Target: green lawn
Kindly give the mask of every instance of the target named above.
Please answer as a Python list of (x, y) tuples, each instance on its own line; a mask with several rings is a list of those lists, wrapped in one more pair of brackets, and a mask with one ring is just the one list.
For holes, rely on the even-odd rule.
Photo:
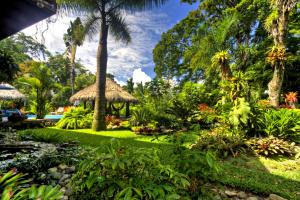
[(268, 159), (261, 157), (251, 157), (243, 156), (238, 158), (231, 158), (224, 161), (220, 161), (221, 167), (223, 172), (218, 176), (216, 181), (224, 184), (232, 186), (237, 187), (254, 192), (267, 194), (274, 193), (289, 199), (300, 199), (300, 160), (290, 160), (286, 159), (278, 160)]
[[(255, 157), (242, 156), (240, 157), (219, 161), (222, 170), (215, 180), (215, 181), (223, 184), (241, 188), (252, 192), (269, 194), (272, 193), (278, 194), (289, 199), (300, 199), (300, 160), (289, 160), (279, 159), (275, 160)], [(109, 131), (95, 132), (88, 129), (78, 130), (64, 130), (53, 128), (47, 128), (43, 129), (33, 129), (24, 131), (37, 136), (40, 135), (55, 136), (59, 136), (59, 140), (68, 141), (77, 141), (81, 144), (96, 147), (103, 145), (107, 145), (113, 138), (119, 141), (122, 146), (149, 148), (155, 147), (166, 150), (172, 147), (173, 144), (169, 142), (167, 136), (161, 136), (157, 137), (151, 136), (139, 136), (130, 131), (123, 130)], [(191, 141), (196, 139), (198, 137), (193, 133), (186, 133), (186, 141), (185, 145), (189, 145)]]

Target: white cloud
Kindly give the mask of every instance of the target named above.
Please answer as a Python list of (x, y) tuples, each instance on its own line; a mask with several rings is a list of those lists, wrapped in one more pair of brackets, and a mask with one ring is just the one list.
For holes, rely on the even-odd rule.
[(140, 82), (144, 83), (149, 82), (151, 81), (151, 77), (149, 77), (145, 72), (144, 73), (140, 67), (139, 69), (135, 69), (133, 72), (133, 82), (136, 83), (142, 83)]
[[(152, 67), (146, 72), (153, 71), (152, 51), (160, 37), (161, 33), (167, 30), (170, 25), (170, 18), (168, 14), (156, 11), (146, 11), (133, 14), (126, 13), (126, 20), (131, 30), (132, 42), (126, 46), (125, 44), (115, 42), (112, 37), (108, 37), (108, 73), (114, 74), (117, 80), (124, 81), (133, 76), (135, 72), (141, 75), (146, 80), (150, 79), (149, 75), (145, 74), (141, 69)], [(49, 23), (48, 30), (44, 33), (45, 39), (45, 44), (50, 51), (62, 53), (65, 51), (65, 45), (63, 39), (63, 34), (66, 32), (70, 22), (74, 17), (57, 18), (57, 16), (53, 16), (52, 19), (56, 19), (56, 23)], [(81, 61), (91, 72), (96, 72), (96, 54), (98, 42), (97, 34), (92, 41), (86, 40), (83, 45), (78, 48), (77, 52), (76, 59)], [(41, 41), (41, 34), (35, 34), (38, 27), (40, 33), (46, 28), (45, 20), (35, 25), (31, 26), (23, 31), (26, 35), (31, 35)], [(140, 80), (137, 76), (135, 80)]]

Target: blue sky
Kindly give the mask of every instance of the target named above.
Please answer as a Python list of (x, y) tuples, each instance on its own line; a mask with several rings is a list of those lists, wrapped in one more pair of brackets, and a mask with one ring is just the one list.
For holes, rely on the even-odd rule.
[[(155, 76), (154, 69), (154, 64), (152, 61), (152, 50), (160, 39), (161, 34), (169, 29), (186, 16), (190, 10), (197, 9), (197, 5), (192, 5), (180, 3), (180, 0), (169, 0), (169, 2), (162, 7), (154, 9), (150, 11), (139, 12), (134, 14), (127, 14), (126, 19), (131, 31), (132, 41), (128, 46), (114, 41), (113, 38), (109, 37), (108, 44), (108, 72), (114, 74), (119, 83), (124, 84), (128, 78), (133, 77), (134, 82), (145, 82), (150, 80)], [(44, 43), (51, 52), (57, 52), (61, 53), (65, 51), (63, 36), (67, 29), (70, 21), (74, 19), (74, 17), (61, 17), (53, 16), (52, 19), (53, 23), (48, 24), (48, 29), (44, 35), (45, 41)], [(78, 48), (77, 57), (90, 71), (95, 72), (96, 68), (96, 54), (98, 37), (96, 37), (91, 40), (86, 39), (85, 44)], [(45, 20), (24, 30), (25, 34), (34, 36), (37, 40), (41, 40), (41, 32), (45, 30), (46, 26)]]

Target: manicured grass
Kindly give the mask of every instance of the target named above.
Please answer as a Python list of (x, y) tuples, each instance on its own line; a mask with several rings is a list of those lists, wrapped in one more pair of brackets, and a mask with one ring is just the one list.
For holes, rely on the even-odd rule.
[(47, 135), (49, 138), (51, 134), (54, 137), (59, 136), (59, 141), (78, 141), (82, 145), (86, 145), (90, 146), (97, 147), (108, 144), (112, 139), (116, 139), (123, 146), (127, 146), (132, 147), (130, 146), (141, 147), (156, 147), (165, 148), (171, 145), (165, 140), (166, 136), (161, 136), (157, 137), (151, 136), (140, 136), (135, 134), (131, 131), (127, 130), (118, 130), (104, 131), (96, 132), (89, 129), (70, 130), (66, 130), (54, 128), (45, 128), (41, 129), (28, 129), (19, 133), (21, 134), (25, 132), (39, 136)]
[(291, 199), (300, 199), (300, 160), (294, 160), (280, 159), (278, 160), (268, 159), (261, 157), (249, 157), (243, 156), (238, 158), (232, 158), (228, 160), (223, 161), (219, 162), (222, 169), (222, 173), (217, 177), (216, 181), (228, 185), (241, 188), (247, 190), (258, 193), (267, 194), (274, 193), (286, 198)]
[[(259, 157), (254, 157), (242, 156), (238, 158), (232, 158), (225, 160), (219, 162), (222, 170), (215, 180), (217, 182), (227, 185), (243, 189), (257, 193), (267, 194), (274, 193), (289, 199), (300, 199), (300, 160), (270, 159)], [(156, 147), (167, 151), (174, 145), (168, 141), (168, 136), (161, 136), (157, 137), (151, 136), (139, 136), (130, 131), (125, 130), (109, 131), (95, 132), (88, 129), (78, 130), (64, 130), (53, 128), (47, 128), (45, 129), (37, 129), (25, 130), (37, 135), (60, 135), (60, 140), (67, 141), (77, 141), (81, 144), (96, 147), (109, 144), (113, 138), (120, 142), (122, 146), (134, 147), (151, 148)], [(197, 134), (193, 133), (184, 133), (183, 136), (185, 141), (184, 145), (186, 146), (192, 143), (197, 138)]]

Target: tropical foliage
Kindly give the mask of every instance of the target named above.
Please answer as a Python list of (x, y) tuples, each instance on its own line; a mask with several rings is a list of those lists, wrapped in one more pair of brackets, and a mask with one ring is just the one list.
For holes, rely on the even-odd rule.
[(72, 109), (68, 112), (64, 113), (64, 117), (55, 125), (59, 128), (68, 129), (76, 129), (91, 128), (92, 121), (92, 117), (93, 113), (90, 110), (79, 107), (78, 108)]

